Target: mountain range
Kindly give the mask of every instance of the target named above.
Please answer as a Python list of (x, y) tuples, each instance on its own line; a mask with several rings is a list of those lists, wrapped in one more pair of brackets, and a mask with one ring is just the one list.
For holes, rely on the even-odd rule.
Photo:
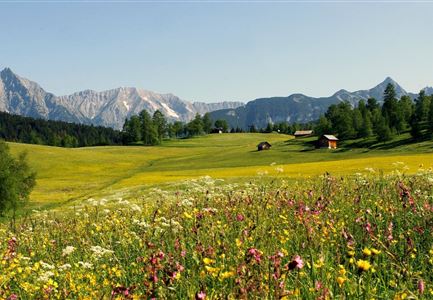
[[(55, 120), (104, 126), (121, 129), (126, 118), (137, 114), (144, 109), (152, 113), (158, 109), (171, 121), (179, 121), (186, 122), (190, 120), (198, 113), (202, 115), (209, 111), (213, 120), (226, 119), (231, 127), (239, 127), (245, 129), (254, 124), (258, 128), (266, 127), (267, 123), (290, 122), (298, 122), (302, 123), (316, 120), (324, 113), (330, 105), (344, 101), (348, 101), (355, 106), (359, 100), (373, 97), (382, 102), (385, 88), (390, 83), (394, 85), (398, 98), (406, 94), (415, 100), (417, 94), (409, 93), (390, 77), (371, 89), (352, 92), (343, 89), (328, 97), (315, 98), (300, 94), (294, 94), (284, 97), (259, 98), (245, 104), (241, 102), (228, 102), (210, 103), (185, 101), (172, 94), (161, 94), (146, 90), (133, 87), (120, 87), (115, 89), (99, 92), (91, 90), (86, 90), (65, 96), (57, 96), (46, 91), (37, 83), (16, 75), (11, 69), (6, 68), (0, 72), (0, 110), (19, 115)], [(433, 87), (425, 87), (426, 94), (433, 94)]]
[(46, 91), (37, 83), (16, 75), (11, 69), (6, 68), (0, 72), (0, 111), (31, 117), (71, 122), (97, 125), (121, 129), (126, 118), (139, 113), (144, 109), (152, 113), (158, 109), (171, 121), (179, 121), (186, 122), (192, 119), (197, 113), (202, 114), (215, 110), (235, 108), (245, 103), (239, 102), (230, 102), (210, 103), (185, 101), (172, 94), (161, 94), (133, 87), (122, 87), (106, 91), (98, 92), (91, 90), (86, 90), (65, 96), (57, 96)]
[[(383, 103), (383, 95), (386, 88), (389, 83), (394, 85), (397, 97), (399, 98), (405, 95), (409, 96), (413, 99), (417, 98), (417, 94), (407, 92), (396, 82), (388, 76), (384, 81), (371, 89), (352, 92), (343, 89), (328, 97), (315, 98), (300, 94), (295, 94), (285, 97), (260, 98), (249, 102), (245, 105), (232, 109), (226, 109), (210, 112), (212, 119), (226, 119), (231, 127), (239, 127), (247, 130), (252, 124), (257, 128), (264, 128), (269, 123), (289, 122), (292, 123), (296, 122), (301, 123), (317, 120), (321, 115), (325, 113), (328, 107), (333, 104), (337, 104), (343, 101), (348, 101), (354, 106), (362, 99), (374, 98)], [(427, 94), (433, 94), (433, 87), (424, 88)]]

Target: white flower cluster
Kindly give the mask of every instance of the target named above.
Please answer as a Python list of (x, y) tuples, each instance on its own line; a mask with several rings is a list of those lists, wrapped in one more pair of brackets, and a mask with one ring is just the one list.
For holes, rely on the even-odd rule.
[(92, 253), (93, 251), (93, 256), (97, 258), (100, 258), (106, 255), (109, 255), (114, 253), (114, 251), (103, 248), (99, 246), (92, 246), (91, 249)]
[(71, 254), (73, 251), (74, 253), (75, 247), (71, 246), (68, 246), (66, 247), (62, 250), (62, 256), (66, 256)]

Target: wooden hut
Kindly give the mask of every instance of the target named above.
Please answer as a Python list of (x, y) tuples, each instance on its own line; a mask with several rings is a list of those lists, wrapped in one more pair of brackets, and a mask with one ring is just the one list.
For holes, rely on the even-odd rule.
[(311, 136), (313, 134), (313, 130), (296, 130), (294, 134), (295, 138)]
[(337, 149), (337, 144), (338, 138), (337, 138), (333, 135), (323, 135), (319, 137), (318, 142), (318, 147), (321, 148)]
[(266, 142), (263, 142), (259, 143), (257, 147), (258, 149), (258, 151), (267, 150), (269, 150), (271, 148), (271, 144), (265, 141)]

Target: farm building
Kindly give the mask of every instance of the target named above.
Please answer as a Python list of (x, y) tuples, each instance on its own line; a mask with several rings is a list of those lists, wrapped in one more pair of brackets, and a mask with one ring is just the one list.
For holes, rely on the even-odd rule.
[(266, 142), (263, 142), (259, 143), (257, 147), (258, 149), (258, 151), (267, 150), (269, 150), (271, 148), (271, 144), (269, 144), (269, 143), (265, 141)]
[(216, 128), (212, 128), (211, 133), (223, 134), (221, 133), (223, 133), (223, 129), (222, 127), (218, 127)]
[(338, 138), (337, 138), (333, 135), (322, 135), (318, 140), (318, 147), (321, 148), (337, 149), (337, 144)]
[(311, 136), (313, 134), (313, 130), (297, 130), (296, 132), (295, 130), (294, 136), (297, 137), (302, 137)]

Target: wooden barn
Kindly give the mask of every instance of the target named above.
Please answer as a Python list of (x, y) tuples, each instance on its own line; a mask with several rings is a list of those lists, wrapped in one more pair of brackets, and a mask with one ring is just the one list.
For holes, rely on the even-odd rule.
[(310, 136), (313, 134), (313, 130), (296, 130), (294, 134), (295, 138), (301, 137), (305, 137)]
[(212, 128), (211, 133), (216, 134), (214, 133), (218, 134), (222, 134), (223, 133), (223, 129), (222, 127), (218, 127), (216, 128)]
[(269, 150), (271, 148), (271, 144), (265, 141), (266, 142), (263, 142), (259, 143), (257, 147), (258, 149), (258, 151), (267, 150)]
[(335, 149), (337, 148), (337, 144), (338, 138), (337, 138), (333, 135), (323, 135), (318, 139), (318, 144), (316, 145), (320, 148), (324, 148)]

